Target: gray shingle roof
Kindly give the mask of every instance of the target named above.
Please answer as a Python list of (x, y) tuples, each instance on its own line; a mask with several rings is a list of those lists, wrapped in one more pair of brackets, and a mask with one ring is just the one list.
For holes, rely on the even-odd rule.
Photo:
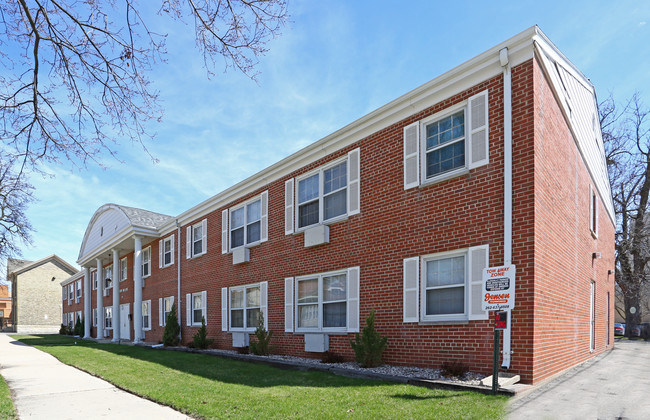
[(126, 215), (129, 219), (132, 225), (135, 226), (153, 228), (158, 228), (162, 226), (171, 219), (174, 217), (146, 210), (119, 205), (117, 205)]

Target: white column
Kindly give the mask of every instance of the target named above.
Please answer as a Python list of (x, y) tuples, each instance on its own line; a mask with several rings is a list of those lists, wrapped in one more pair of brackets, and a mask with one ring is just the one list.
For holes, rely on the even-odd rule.
[(90, 271), (89, 267), (83, 267), (84, 273), (83, 289), (84, 291), (84, 334), (83, 338), (86, 339), (92, 338), (90, 333), (92, 324), (91, 295), (91, 290)]
[(134, 236), (134, 303), (133, 307), (134, 343), (139, 343), (143, 341), (142, 318), (142, 254), (141, 256), (142, 248), (142, 242), (140, 236)]
[(100, 259), (96, 259), (97, 265), (97, 270), (96, 274), (97, 278), (97, 288), (96, 292), (97, 298), (97, 330), (96, 339), (103, 339), (104, 323), (104, 317), (103, 294), (103, 271), (102, 262)]
[(120, 316), (119, 281), (120, 276), (119, 263), (119, 251), (116, 249), (112, 249), (113, 263), (112, 275), (113, 301), (113, 337), (112, 342), (119, 342), (120, 338), (120, 327), (121, 329)]

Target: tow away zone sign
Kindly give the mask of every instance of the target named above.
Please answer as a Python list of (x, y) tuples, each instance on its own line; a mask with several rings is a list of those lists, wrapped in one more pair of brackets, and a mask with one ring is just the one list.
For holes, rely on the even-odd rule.
[(514, 265), (508, 265), (510, 266), (492, 267), (483, 270), (482, 294), (483, 298), (482, 303), (482, 311), (512, 310), (515, 306), (515, 275), (516, 269)]

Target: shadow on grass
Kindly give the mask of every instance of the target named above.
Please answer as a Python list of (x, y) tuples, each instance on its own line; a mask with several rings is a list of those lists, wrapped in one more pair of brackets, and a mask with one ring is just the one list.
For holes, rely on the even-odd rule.
[[(378, 380), (338, 376), (328, 372), (282, 368), (249, 361), (233, 360), (215, 355), (153, 349), (144, 347), (104, 343), (57, 335), (16, 336), (24, 344), (43, 347), (68, 347), (75, 346), (108, 353), (114, 356), (129, 358), (159, 365), (180, 372), (220, 382), (258, 388), (262, 388), (278, 386), (299, 387), (375, 387), (392, 386), (397, 384)], [(435, 395), (420, 396), (413, 394), (393, 395), (391, 397), (406, 400), (443, 399), (472, 394), (472, 392), (457, 392), (438, 390), (433, 390)], [(108, 363), (120, 363), (119, 359), (112, 357), (105, 357)], [(79, 359), (74, 364), (87, 371)], [(85, 357), (93, 359), (92, 354)], [(149, 369), (158, 370), (148, 365)], [(148, 374), (143, 371), (142, 375)]]

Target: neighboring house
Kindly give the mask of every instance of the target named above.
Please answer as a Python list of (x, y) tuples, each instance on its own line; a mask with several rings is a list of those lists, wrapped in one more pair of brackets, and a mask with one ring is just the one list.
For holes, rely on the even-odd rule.
[(55, 254), (34, 262), (14, 259), (7, 259), (7, 280), (11, 281), (12, 297), (13, 303), (12, 320), (16, 333), (56, 333), (60, 329), (62, 308), (60, 299), (61, 293), (60, 281), (79, 271)]
[(9, 329), (12, 325), (11, 319), (12, 305), (12, 301), (11, 297), (9, 293), (8, 285), (0, 285), (0, 331), (4, 331), (5, 329)]
[[(87, 336), (160, 343), (167, 314), (177, 304), (183, 344), (189, 342), (205, 318), (208, 334), (219, 348), (246, 347), (262, 313), (265, 327), (274, 331), (273, 344), (277, 353), (317, 357), (326, 349), (351, 359), (350, 337), (361, 330), (371, 309), (376, 311), (376, 328), (389, 339), (384, 359), (387, 363), (437, 367), (446, 362), (461, 362), (476, 372), (491, 373), (494, 315), (481, 311), (483, 268), (516, 264), (516, 305), (511, 326), (504, 336), (504, 364), (528, 383), (538, 382), (613, 347), (614, 295), (614, 215), (593, 84), (534, 26), (175, 217), (112, 204), (103, 205), (92, 216), (81, 245), (78, 262), (83, 268), (83, 297)], [(79, 281), (79, 273), (63, 287)]]

